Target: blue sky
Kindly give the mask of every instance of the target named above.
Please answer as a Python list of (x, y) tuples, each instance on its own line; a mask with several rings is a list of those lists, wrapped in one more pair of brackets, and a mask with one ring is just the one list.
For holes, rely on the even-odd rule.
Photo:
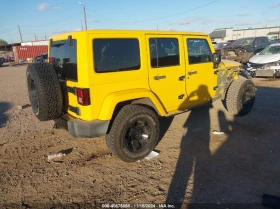
[(209, 33), (218, 28), (228, 27), (239, 28), (273, 26), (280, 26), (280, 1), (274, 0), (236, 0), (232, 1), (228, 0), (201, 0), (199, 1), (181, 0), (98, 0), (13, 0), (12, 1), (4, 3), (5, 7), (0, 8), (1, 14), (0, 37), (8, 42), (19, 42), (20, 38), (17, 25), (19, 25), (22, 33), (23, 41), (27, 41), (34, 40), (36, 33), (36, 38), (40, 40), (60, 32), (67, 31), (73, 31), (81, 29), (81, 20), (84, 25), (83, 18), (83, 11), (82, 6), (78, 3), (79, 1), (86, 6), (87, 20), (88, 29), (131, 29), (164, 30), (191, 31), (199, 31)]

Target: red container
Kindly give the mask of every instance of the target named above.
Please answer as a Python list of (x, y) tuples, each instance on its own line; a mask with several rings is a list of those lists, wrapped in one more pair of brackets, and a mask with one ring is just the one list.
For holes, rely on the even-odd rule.
[(48, 52), (48, 46), (13, 46), (14, 57), (15, 61), (22, 60), (27, 60), (27, 58), (32, 58), (32, 59), (37, 56), (42, 54)]

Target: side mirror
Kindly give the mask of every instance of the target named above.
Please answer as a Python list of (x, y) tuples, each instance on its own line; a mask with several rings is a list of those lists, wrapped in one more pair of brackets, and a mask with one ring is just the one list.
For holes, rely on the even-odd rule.
[(214, 53), (213, 56), (213, 61), (215, 70), (217, 68), (218, 68), (219, 65), (221, 61), (221, 54), (219, 53)]

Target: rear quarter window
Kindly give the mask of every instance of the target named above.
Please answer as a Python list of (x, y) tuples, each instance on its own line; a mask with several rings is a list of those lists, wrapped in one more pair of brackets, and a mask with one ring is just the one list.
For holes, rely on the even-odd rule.
[(50, 48), (50, 53), (49, 57), (53, 57), (55, 59), (52, 63), (55, 69), (58, 73), (60, 78), (69, 80), (78, 81), (77, 68), (77, 42), (74, 38), (72, 41), (72, 45), (70, 47), (68, 40), (56, 41), (52, 42), (52, 46)]
[(140, 57), (139, 40), (135, 38), (115, 38), (113, 39), (93, 39), (92, 44), (93, 44), (94, 68), (95, 72), (100, 73), (126, 71), (136, 70), (140, 69)]

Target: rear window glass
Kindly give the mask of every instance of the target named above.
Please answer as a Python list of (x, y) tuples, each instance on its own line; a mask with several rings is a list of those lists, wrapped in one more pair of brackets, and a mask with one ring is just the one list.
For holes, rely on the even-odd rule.
[(58, 41), (56, 41), (52, 42), (52, 46), (50, 48), (50, 58), (54, 58), (54, 60), (52, 63), (56, 71), (59, 75), (60, 78), (70, 80), (76, 81), (78, 80), (77, 71), (77, 41), (74, 39), (72, 39), (72, 44), (70, 47), (68, 40)]
[(94, 39), (93, 42), (94, 70), (98, 73), (125, 71), (136, 70), (140, 69), (140, 56), (139, 43), (138, 39), (134, 38), (129, 38), (125, 39)]

